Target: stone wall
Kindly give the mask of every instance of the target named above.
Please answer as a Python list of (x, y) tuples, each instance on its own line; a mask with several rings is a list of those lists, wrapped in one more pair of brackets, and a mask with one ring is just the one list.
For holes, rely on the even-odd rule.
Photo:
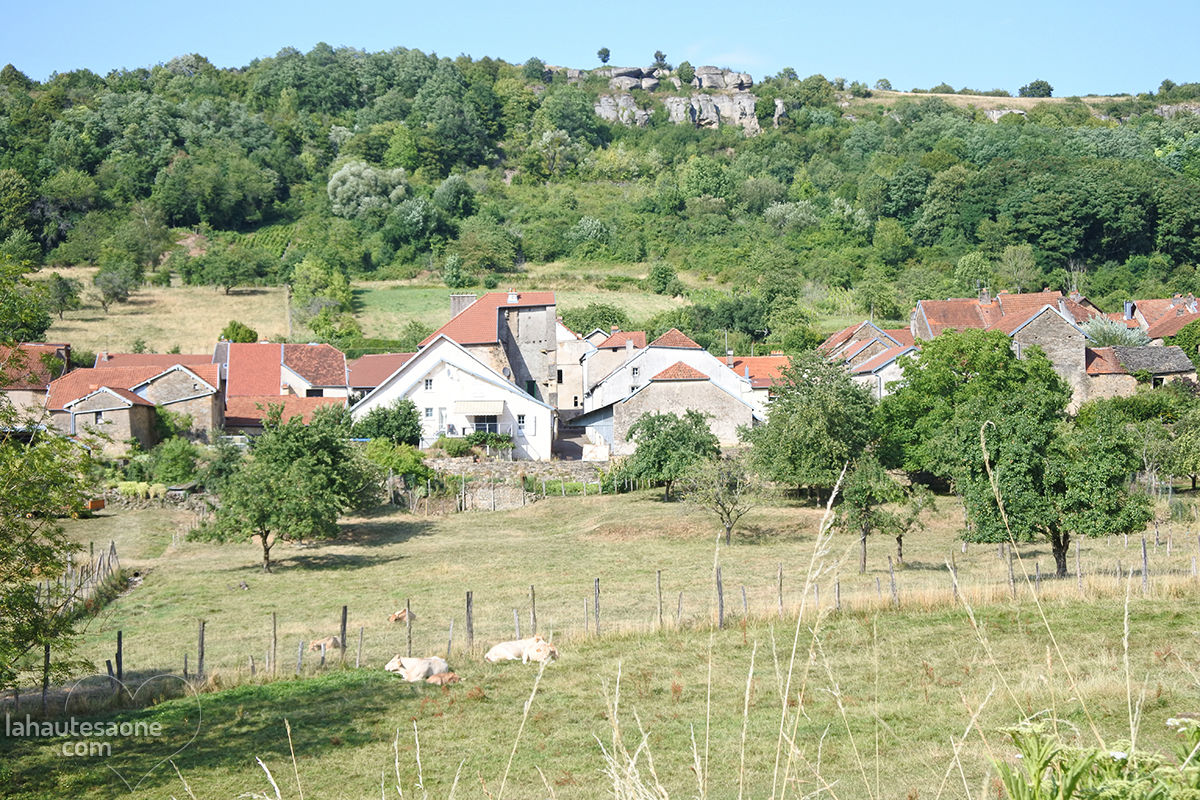
[(475, 462), (472, 457), (455, 458), (427, 458), (425, 464), (436, 471), (453, 475), (465, 475), (477, 478), (494, 476), (497, 481), (516, 482), (523, 475), (539, 481), (543, 479), (550, 481), (595, 481), (601, 469), (597, 465), (578, 461), (555, 461), (545, 462), (482, 460)]
[(1072, 389), (1071, 409), (1075, 409), (1087, 399), (1089, 386), (1085, 363), (1085, 339), (1084, 334), (1056, 313), (1043, 312), (1013, 335), (1013, 341), (1019, 357), (1030, 347), (1037, 346), (1044, 351), (1056, 371)]
[(628, 440), (628, 430), (638, 418), (647, 413), (681, 413), (686, 410), (696, 410), (708, 415), (709, 427), (723, 447), (739, 444), (738, 427), (753, 425), (752, 411), (749, 406), (709, 381), (653, 381), (632, 397), (615, 407), (613, 451), (618, 455), (631, 453), (634, 447)]

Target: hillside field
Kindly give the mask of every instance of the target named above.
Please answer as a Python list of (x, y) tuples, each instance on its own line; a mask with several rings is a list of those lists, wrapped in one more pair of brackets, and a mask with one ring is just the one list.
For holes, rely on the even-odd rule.
[[(495, 797), (514, 749), (504, 797), (611, 797), (601, 772), (616, 720), (632, 753), (645, 730), (655, 773), (671, 796), (735, 797), (770, 797), (772, 783), (788, 783), (788, 797), (826, 790), (829, 797), (994, 797), (990, 759), (1012, 758), (1003, 728), (1033, 715), (1061, 720), (1059, 731), (1084, 743), (1126, 750), (1134, 714), (1139, 748), (1164, 748), (1169, 742), (1165, 719), (1195, 709), (1200, 648), (1192, 610), (1200, 589), (1192, 573), (1196, 534), (1181, 526), (1148, 531), (1149, 587), (1142, 594), (1139, 538), (1085, 541), (1081, 580), (1051, 580), (1048, 548), (1024, 546), (1015, 565), (1015, 600), (996, 545), (963, 547), (954, 539), (962, 510), (942, 497), (926, 528), (905, 540), (905, 563), (894, 571), (900, 609), (892, 608), (888, 557), (896, 559), (894, 540), (870, 540), (868, 574), (857, 575), (857, 540), (840, 532), (814, 550), (821, 510), (786, 502), (754, 511), (730, 548), (715, 548), (715, 523), (684, 504), (663, 504), (657, 491), (612, 497), (549, 498), (512, 512), (431, 518), (385, 511), (345, 520), (337, 542), (276, 547), (276, 572), (262, 574), (255, 545), (220, 545), (183, 540), (191, 515), (167, 510), (111, 511), (69, 525), (81, 542), (116, 540), (123, 564), (145, 580), (106, 608), (88, 629), (79, 654), (99, 663), (112, 655), (117, 630), (123, 631), (125, 669), (136, 676), (181, 670), (185, 652), (194, 670), (197, 623), (205, 619), (210, 694), (176, 700), (115, 718), (161, 721), (167, 734), (157, 747), (172, 756), (194, 796), (203, 800), (271, 790), (255, 756), (266, 763), (288, 797), (373, 797), (382, 773), (390, 795), (397, 770), (406, 793), (447, 798), (458, 772), (457, 797)], [(111, 759), (63, 760), (52, 743), (0, 741), (12, 797), (115, 797), (112, 771), (146, 770), (164, 753), (117, 745)], [(455, 637), (450, 661), (463, 683), (445, 688), (403, 684), (380, 667), (406, 644), (406, 631), (386, 618), (408, 600), (417, 617), (412, 630), (414, 654), (445, 654), (451, 620)], [(529, 585), (535, 585), (538, 631), (555, 639), (562, 656), (539, 680), (534, 666), (482, 663), (488, 644), (513, 635), (513, 609), (529, 635)], [(337, 632), (341, 605), (348, 605), (351, 665), (363, 630), (362, 669), (318, 668), (306, 652), (303, 680), (294, 678), (297, 643)], [(247, 672), (250, 655), (261, 672), (274, 611), (278, 617), (280, 681), (260, 686)], [(164, 764), (140, 785), (140, 797), (186, 796), (181, 780)], [(600, 578), (602, 637), (584, 628), (584, 607)], [(714, 555), (722, 568), (726, 628), (717, 631)], [(475, 647), (466, 648), (464, 599), (473, 591)], [(947, 562), (953, 560), (969, 608), (954, 601)], [(781, 709), (787, 706), (787, 745), (776, 769)], [(658, 631), (656, 571), (662, 569), (664, 628)], [(284, 720), (291, 724), (300, 786), (291, 766)], [(784, 616), (777, 611), (779, 565), (784, 573)], [(1042, 611), (1033, 600), (1040, 566)], [(523, 703), (534, 693), (519, 741)], [(619, 714), (610, 714), (620, 674)], [(643, 752), (638, 764), (648, 781), (650, 765)], [(420, 772), (413, 727), (420, 735)]]

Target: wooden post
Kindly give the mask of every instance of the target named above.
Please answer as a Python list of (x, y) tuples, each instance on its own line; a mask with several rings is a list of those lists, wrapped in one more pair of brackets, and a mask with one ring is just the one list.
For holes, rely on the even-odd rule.
[(595, 634), (599, 637), (601, 630), (600, 592), (600, 579), (596, 577), (594, 587), (594, 603), (593, 608), (595, 619)]
[(1081, 562), (1081, 541), (1076, 543), (1075, 555), (1077, 583), (1077, 588), (1082, 596), (1083, 591)]
[(322, 669), (325, 667), (326, 659), (326, 655), (327, 647), (325, 642), (322, 642), (320, 648), (320, 659), (319, 668)]
[(473, 593), (469, 590), (466, 594), (466, 627), (467, 633), (468, 649), (473, 649)]
[(199, 620), (198, 637), (197, 678), (203, 681), (205, 673), (204, 665), (205, 657), (205, 620)]
[(183, 675), (186, 680), (189, 677), (188, 662), (188, 655), (185, 651), (183, 665)]
[(300, 675), (302, 667), (304, 644), (303, 640), (300, 640), (298, 646), (298, 650), (296, 668), (296, 675)]
[(493, 513), (496, 509), (495, 481), (494, 473), (490, 475), (491, 510)]
[(840, 579), (835, 577), (835, 584), (834, 588), (835, 600), (835, 610), (840, 612), (841, 608), (840, 591)]
[(341, 610), (340, 633), (339, 639), (340, 649), (340, 659), (344, 664), (347, 645), (347, 623), (348, 607), (344, 604)]
[(743, 584), (741, 587), (741, 591), (743, 603), (743, 617), (748, 619), (748, 604), (747, 597), (746, 588)]
[(117, 633), (117, 644), (115, 656), (116, 672), (117, 681), (123, 681), (123, 632), (119, 630)]
[(721, 569), (719, 564), (716, 569), (716, 584), (718, 604), (718, 628), (723, 630), (724, 607), (723, 590)]
[(1040, 562), (1035, 562), (1035, 592), (1040, 598), (1040, 585), (1041, 581), (1040, 570)]
[(958, 592), (957, 569), (952, 557), (951, 563), (949, 569), (950, 570), (952, 594), (953, 600), (957, 603), (959, 596)]
[(452, 618), (450, 622), (446, 656), (446, 660), (449, 661), (452, 647), (453, 639), (454, 619)]
[(254, 657), (253, 655), (249, 655), (249, 665), (250, 675), (253, 679), (256, 675), (256, 669)]
[(514, 625), (515, 633), (515, 639), (521, 639), (520, 626), (520, 619), (518, 609), (513, 608)]
[(678, 597), (677, 613), (676, 624), (678, 628), (681, 624), (682, 619), (683, 599), (683, 593), (684, 592), (680, 591)]
[(543, 476), (541, 483), (542, 483), (542, 497), (545, 498), (547, 493), (546, 490), (546, 480)]
[(1146, 539), (1143, 535), (1142, 540), (1142, 591), (1144, 595), (1148, 589), (1148, 559)]
[(656, 572), (657, 607), (658, 615), (658, 625), (659, 629), (662, 629), (663, 623), (663, 607), (662, 586), (661, 575), (663, 570), (659, 569)]
[(877, 599), (882, 600), (881, 583), (880, 578), (876, 576), (875, 580), (877, 592)]
[(1010, 550), (1008, 562), (1008, 579), (1010, 590), (1010, 594), (1014, 600), (1016, 597), (1016, 587), (1013, 563), (1014, 557)]
[(272, 612), (271, 618), (272, 622), (270, 654), (270, 666), (271, 674), (274, 675), (277, 673), (277, 616), (276, 612)]
[(412, 616), (410, 599), (406, 597), (406, 603), (405, 607), (406, 611), (406, 617), (405, 621), (406, 631), (407, 657), (412, 657)]
[(1191, 556), (1191, 576), (1196, 579), (1197, 576), (1197, 560), (1196, 556)]
[(359, 668), (361, 663), (361, 656), (364, 636), (365, 626), (360, 626), (357, 651), (356, 650), (355, 669)]
[(560, 485), (561, 495), (565, 498), (565, 478), (560, 478)]
[(899, 608), (898, 590), (896, 584), (893, 561), (890, 554), (888, 558), (889, 566), (890, 585), (893, 607)]
[(783, 563), (779, 561), (778, 568), (777, 582), (778, 588), (777, 594), (778, 604), (778, 616), (782, 619), (784, 613), (783, 598)]
[(45, 642), (43, 652), (43, 677), (41, 703), (41, 709), (43, 718), (47, 717), (48, 707), (48, 696), (50, 676), (50, 642)]
[(535, 588), (534, 585), (530, 585), (530, 629), (531, 636), (536, 635), (537, 631), (536, 600)]

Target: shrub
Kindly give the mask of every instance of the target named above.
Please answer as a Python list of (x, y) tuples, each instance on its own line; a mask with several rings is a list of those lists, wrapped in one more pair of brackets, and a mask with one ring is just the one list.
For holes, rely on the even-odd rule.
[(435, 446), (443, 450), (447, 456), (454, 458), (466, 456), (472, 451), (472, 445), (466, 439), (460, 438), (451, 438), (442, 436), (438, 439)]
[(168, 484), (180, 484), (190, 482), (196, 478), (197, 472), (198, 450), (193, 443), (178, 436), (162, 442), (151, 452), (151, 474), (157, 482)]

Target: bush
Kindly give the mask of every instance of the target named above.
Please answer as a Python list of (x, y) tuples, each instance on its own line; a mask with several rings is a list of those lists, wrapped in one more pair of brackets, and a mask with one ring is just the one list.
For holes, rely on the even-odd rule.
[(461, 438), (451, 438), (442, 436), (438, 439), (435, 446), (443, 450), (447, 456), (454, 458), (466, 456), (472, 452), (472, 444), (465, 439)]
[(172, 485), (182, 484), (195, 480), (197, 473), (198, 449), (193, 443), (183, 438), (177, 437), (161, 442), (151, 453), (151, 474), (156, 482)]
[(465, 437), (465, 441), (473, 446), (480, 447), (488, 447), (503, 450), (512, 448), (513, 444), (512, 436), (508, 434), (502, 434), (485, 431), (475, 431)]

